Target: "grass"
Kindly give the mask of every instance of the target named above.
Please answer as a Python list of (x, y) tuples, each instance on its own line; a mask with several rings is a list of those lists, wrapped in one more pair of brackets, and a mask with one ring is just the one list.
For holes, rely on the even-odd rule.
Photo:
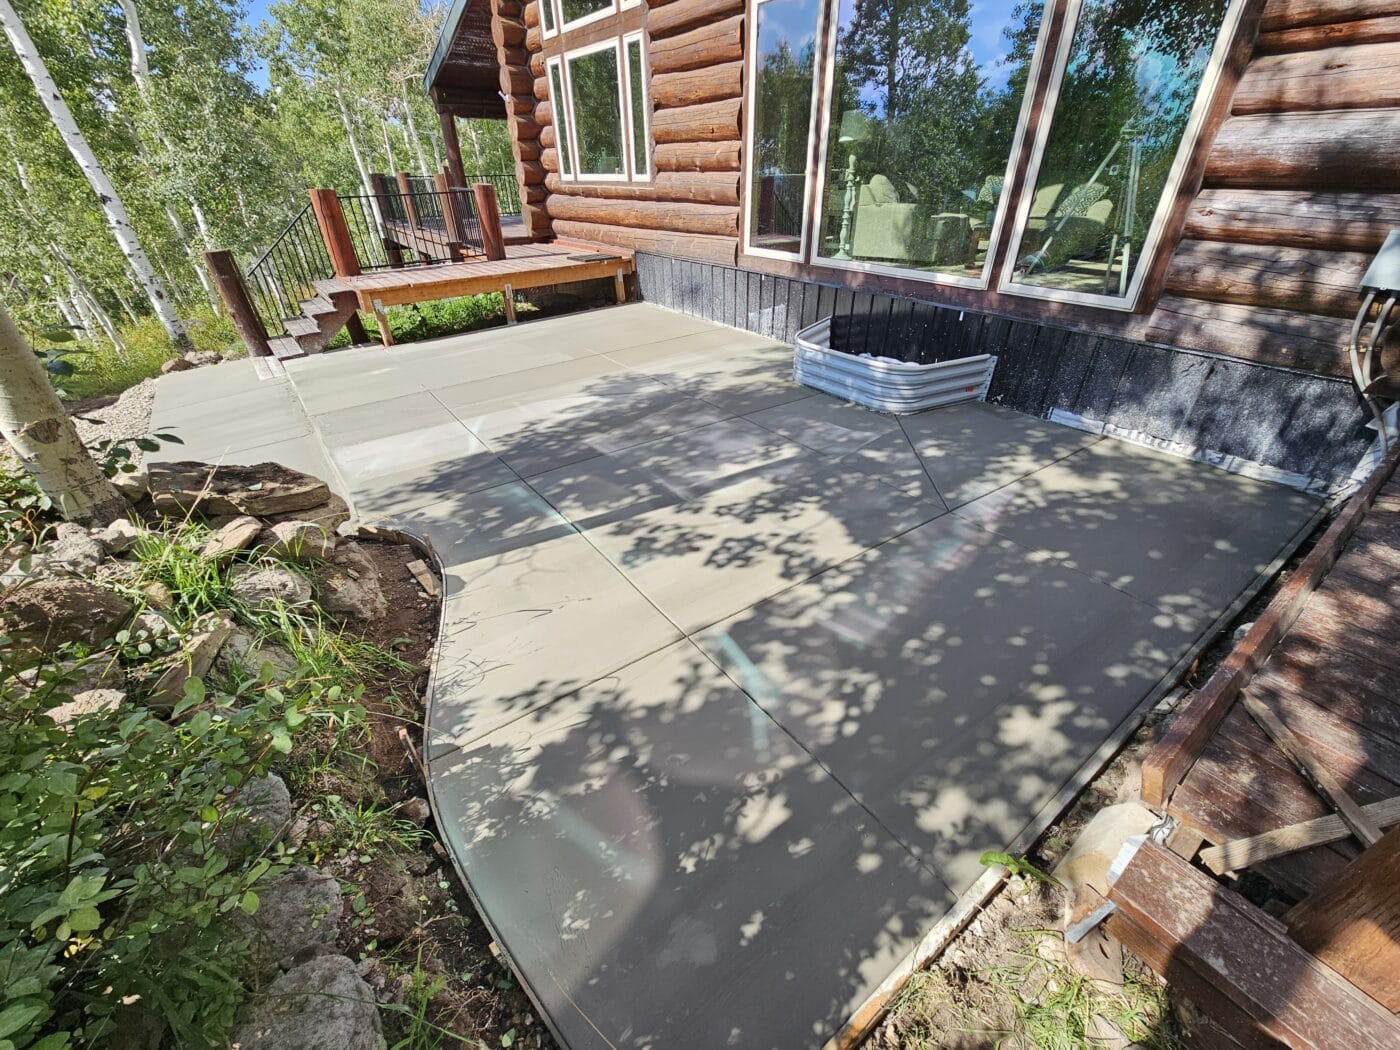
[(400, 1036), (389, 1045), (389, 1050), (434, 1050), (449, 1045), (484, 1048), (486, 1043), (454, 1034), (429, 1020), (432, 1000), (448, 986), (448, 979), (443, 975), (432, 975), (425, 972), (418, 963), (409, 972), (410, 980), (403, 1003), (380, 1005), (390, 1032)]
[[(156, 317), (147, 317), (139, 321), (117, 326), (126, 350), (120, 351), (104, 341), (77, 344), (69, 359), (76, 373), (62, 380), (63, 392), (72, 400), (116, 394), (160, 373), (161, 365), (179, 354)], [(216, 316), (208, 306), (184, 312), (192, 348), (198, 351), (215, 351), (227, 357), (241, 356), (244, 350), (230, 320), (224, 316)]]
[[(480, 295), (429, 301), (405, 306), (391, 306), (386, 310), (395, 342), (422, 340), (463, 333), (500, 324), (504, 322), (504, 302), (501, 293), (487, 293)], [(379, 330), (373, 315), (363, 315), (366, 329), (372, 339), (379, 339)], [(331, 349), (349, 345), (349, 337), (342, 331), (330, 344)], [(537, 308), (526, 302), (516, 302), (517, 316), (528, 314)]]

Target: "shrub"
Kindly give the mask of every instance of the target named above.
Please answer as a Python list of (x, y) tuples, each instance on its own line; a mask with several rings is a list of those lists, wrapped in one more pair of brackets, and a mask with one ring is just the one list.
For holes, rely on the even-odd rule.
[[(120, 352), (107, 342), (80, 343), (69, 359), (75, 368), (74, 374), (63, 379), (62, 386), (68, 398), (77, 399), (118, 393), (146, 379), (158, 375), (163, 364), (179, 354), (158, 320), (152, 316), (118, 327), (126, 350)], [(218, 352), (228, 357), (241, 356), (245, 351), (229, 318), (215, 315), (208, 306), (185, 312), (187, 330), (194, 350)]]

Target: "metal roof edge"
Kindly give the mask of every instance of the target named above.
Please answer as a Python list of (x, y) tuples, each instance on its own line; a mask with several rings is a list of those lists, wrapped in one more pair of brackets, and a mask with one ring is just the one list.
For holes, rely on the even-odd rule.
[(454, 0), (444, 20), (423, 78), (424, 92), (430, 95), (441, 67), (449, 51), (459, 25), (470, 3), (470, 0)]

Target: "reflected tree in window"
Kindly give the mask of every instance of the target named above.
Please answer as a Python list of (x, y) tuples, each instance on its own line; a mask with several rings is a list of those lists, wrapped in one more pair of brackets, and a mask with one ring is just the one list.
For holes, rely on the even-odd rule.
[(569, 59), (570, 92), (577, 145), (577, 165), (580, 176), (624, 174), (624, 151), (621, 112), (618, 55), (616, 46)]

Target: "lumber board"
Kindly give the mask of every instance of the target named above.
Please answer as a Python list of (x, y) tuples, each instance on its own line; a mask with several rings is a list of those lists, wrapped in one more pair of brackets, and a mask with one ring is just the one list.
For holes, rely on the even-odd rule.
[(576, 183), (564, 180), (557, 174), (547, 175), (545, 184), (550, 192), (579, 196), (623, 200), (666, 201), (737, 205), (739, 201), (739, 180), (737, 172), (658, 172), (649, 183), (616, 184), (600, 183)]
[(1328, 24), (1400, 13), (1400, 3), (1395, 0), (1267, 0), (1261, 22), (1261, 31), (1268, 32), (1290, 28)]
[(552, 218), (596, 223), (612, 226), (633, 227), (651, 230), (670, 230), (683, 233), (738, 237), (738, 206), (734, 205), (651, 201), (638, 199), (622, 200), (553, 194), (548, 198), (547, 207)]
[(652, 38), (648, 57), (652, 75), (671, 73), (713, 66), (742, 59), (743, 50), (743, 15), (735, 16), (662, 39)]
[(1333, 885), (1310, 896), (1285, 914), (1284, 921), (1295, 941), (1389, 1010), (1400, 1011), (1400, 830), (1392, 830), (1348, 866)]
[(1400, 40), (1400, 14), (1328, 24), (1282, 29), (1259, 34), (1256, 42), (1255, 54), (1264, 54), (1348, 45), (1383, 42)]
[(655, 143), (732, 142), (739, 140), (742, 135), (740, 120), (740, 99), (734, 98), (725, 100), (675, 108), (657, 110), (652, 115), (651, 130)]
[(1175, 295), (1162, 295), (1145, 326), (1143, 338), (1147, 341), (1211, 351), (1264, 364), (1295, 368), (1320, 374), (1342, 377), (1350, 376), (1345, 351), (1350, 325), (1345, 319), (1272, 308), (1204, 301)]
[(1344, 1046), (1352, 1050), (1380, 1050), (1400, 1042), (1400, 1020), (1289, 938), (1280, 923), (1158, 844), (1149, 841), (1137, 851), (1110, 889), (1109, 899), (1119, 907), (1110, 931), (1124, 935), (1125, 943), (1186, 997), (1231, 1012), (1235, 1023), (1223, 1025), (1237, 1039), (1251, 1029), (1290, 1046)]
[(1381, 42), (1256, 57), (1249, 65), (1235, 91), (1230, 109), (1234, 114), (1244, 114), (1377, 108), (1400, 105), (1400, 42)]
[(648, 12), (647, 27), (653, 41), (679, 33), (699, 25), (715, 22), (744, 11), (744, 0), (680, 0)]
[(1357, 288), (1372, 258), (1366, 254), (1249, 244), (1183, 239), (1171, 259), (1165, 284), (1168, 293), (1185, 298), (1348, 318), (1354, 314), (1358, 304)]
[(1394, 192), (1396, 171), (1400, 169), (1400, 109), (1359, 109), (1342, 111), (1239, 115), (1225, 119), (1209, 153), (1205, 174), (1205, 185), (1324, 190)]
[(659, 108), (679, 107), (739, 97), (742, 92), (743, 62), (735, 61), (707, 67), (654, 76), (649, 84), (651, 101)]
[[(634, 263), (629, 253), (617, 259), (580, 262), (569, 261), (566, 254), (525, 259), (511, 258), (497, 262), (487, 262), (412, 271), (395, 271), (393, 275), (358, 282), (354, 287), (363, 308), (369, 309), (374, 299), (386, 306), (502, 291), (507, 283), (517, 290), (602, 278), (612, 279), (620, 266), (627, 273), (632, 273)], [(586, 250), (599, 251), (603, 246), (592, 244)]]
[(653, 154), (655, 168), (661, 172), (696, 172), (739, 171), (742, 145), (737, 141), (731, 142), (673, 143), (657, 144)]
[(1400, 193), (1321, 193), (1304, 190), (1208, 189), (1201, 192), (1189, 208), (1184, 229), (1185, 239), (1255, 244), (1326, 251), (1376, 253), (1390, 229), (1400, 227)]
[(734, 265), (737, 252), (737, 238), (694, 234), (679, 234), (671, 232), (629, 228), (574, 220), (555, 220), (554, 229), (560, 235), (619, 245), (683, 258)]
[(1400, 446), (1394, 447), (1344, 508), (1208, 682), (1166, 725), (1165, 732), (1144, 761), (1142, 797), (1149, 805), (1160, 808), (1228, 712), (1233, 701), (1267, 659), (1274, 648), (1299, 618), (1312, 594), (1358, 528), (1371, 504), (1400, 463)]
[[(1212, 871), (1218, 874), (1247, 869), (1263, 862), (1307, 849), (1345, 840), (1353, 834), (1337, 813), (1287, 825), (1259, 834), (1203, 849), (1198, 857)], [(1365, 813), (1381, 828), (1388, 829), (1400, 824), (1400, 797), (1362, 806)]]

